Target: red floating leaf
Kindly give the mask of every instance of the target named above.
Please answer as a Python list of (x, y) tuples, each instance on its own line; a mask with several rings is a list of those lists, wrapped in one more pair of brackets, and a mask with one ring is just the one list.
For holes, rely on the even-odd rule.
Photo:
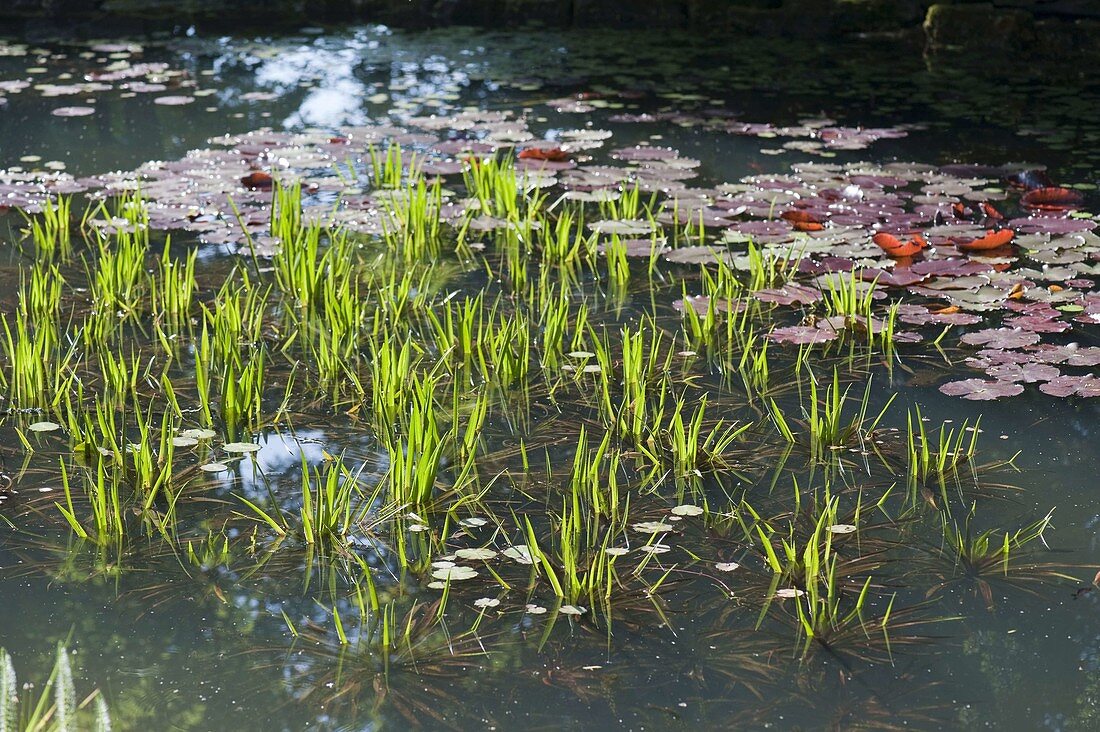
[(1004, 219), (1003, 214), (988, 202), (981, 202), (981, 209), (984, 215), (989, 219), (998, 221)]
[(519, 152), (518, 158), (522, 160), (535, 160), (553, 162), (566, 162), (569, 158), (569, 154), (560, 147), (546, 148), (534, 147), (530, 147)]
[(791, 209), (783, 212), (780, 216), (784, 219), (793, 223), (821, 223), (818, 218), (808, 211), (797, 209)]
[(928, 246), (927, 242), (920, 234), (914, 234), (911, 240), (902, 240), (891, 234), (880, 232), (872, 237), (873, 242), (882, 249), (890, 258), (902, 258), (914, 256)]
[(1014, 232), (1009, 229), (1003, 229), (999, 230), (988, 230), (985, 236), (970, 240), (955, 238), (950, 239), (957, 248), (963, 251), (977, 251), (993, 249), (1007, 245), (1014, 237)]
[(1021, 197), (1021, 205), (1029, 209), (1044, 211), (1061, 211), (1073, 208), (1083, 203), (1083, 196), (1078, 192), (1067, 188), (1050, 186), (1031, 190)]
[(248, 175), (241, 178), (241, 183), (247, 188), (254, 190), (270, 190), (273, 186), (274, 182), (271, 175), (263, 171), (253, 171)]

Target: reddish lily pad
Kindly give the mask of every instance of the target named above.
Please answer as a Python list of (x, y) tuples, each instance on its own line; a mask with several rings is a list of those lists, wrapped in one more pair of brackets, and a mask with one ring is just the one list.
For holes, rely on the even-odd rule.
[(999, 380), (990, 381), (974, 378), (945, 383), (939, 387), (939, 391), (950, 396), (958, 396), (970, 400), (994, 400), (999, 398), (1019, 395), (1024, 391), (1024, 387), (1017, 383)]
[(982, 345), (990, 348), (1013, 349), (1038, 343), (1040, 338), (1038, 334), (1019, 329), (1007, 328), (1000, 328), (996, 329), (988, 329), (966, 334), (960, 340), (965, 343), (972, 345)]
[(1100, 396), (1100, 379), (1091, 374), (1077, 376), (1061, 376), (1053, 379), (1039, 386), (1040, 391), (1051, 396), (1062, 397), (1076, 396), (1085, 397), (1095, 397)]
[(991, 366), (985, 372), (997, 380), (1006, 381), (1032, 383), (1051, 380), (1060, 376), (1060, 371), (1055, 367), (1047, 364), (1028, 363), (1024, 364), (1007, 364)]

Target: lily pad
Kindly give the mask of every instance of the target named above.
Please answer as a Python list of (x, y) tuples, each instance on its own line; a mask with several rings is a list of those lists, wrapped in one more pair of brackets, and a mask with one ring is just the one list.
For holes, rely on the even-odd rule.
[(1024, 387), (1018, 383), (1000, 380), (993, 380), (989, 381), (975, 378), (946, 383), (940, 386), (939, 391), (950, 396), (958, 396), (970, 400), (992, 400), (1019, 395), (1024, 391)]
[(468, 580), (478, 576), (478, 572), (470, 567), (458, 566), (436, 568), (431, 574), (432, 578), (445, 582), (451, 582)]
[(234, 442), (221, 445), (224, 452), (245, 454), (257, 452), (261, 449), (260, 445), (253, 443)]

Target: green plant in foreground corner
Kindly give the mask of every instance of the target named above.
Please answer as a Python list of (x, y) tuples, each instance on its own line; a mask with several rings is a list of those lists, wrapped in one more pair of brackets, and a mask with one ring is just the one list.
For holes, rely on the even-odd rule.
[(97, 732), (110, 732), (111, 723), (107, 705), (97, 689), (78, 702), (68, 652), (64, 645), (58, 644), (55, 665), (36, 699), (31, 685), (20, 688), (11, 656), (0, 647), (0, 732), (77, 732), (81, 730), (93, 730)]

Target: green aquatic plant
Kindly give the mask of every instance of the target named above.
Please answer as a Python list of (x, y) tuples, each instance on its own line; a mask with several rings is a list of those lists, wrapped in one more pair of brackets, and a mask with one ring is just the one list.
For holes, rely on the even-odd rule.
[(89, 521), (82, 520), (74, 503), (70, 480), (70, 472), (62, 459), (60, 472), (66, 505), (55, 504), (72, 530), (80, 539), (86, 539), (101, 547), (120, 546), (125, 536), (126, 530), (123, 516), (125, 501), (121, 493), (121, 480), (117, 474), (109, 470), (105, 462), (101, 461), (96, 464), (94, 476), (85, 469), (78, 469), (91, 515)]
[(993, 583), (998, 582), (1032, 592), (1031, 586), (1059, 579), (1073, 581), (1061, 565), (1033, 561), (1033, 545), (1037, 542), (1046, 546), (1045, 533), (1051, 524), (1053, 509), (1042, 518), (1013, 531), (993, 528), (978, 531), (973, 526), (977, 505), (972, 503), (961, 524), (948, 513), (943, 514), (943, 543), (935, 550), (938, 557), (950, 563), (950, 572), (932, 592), (958, 581), (973, 581), (976, 594), (980, 595), (988, 608), (994, 606)]
[(62, 195), (55, 198), (49, 197), (44, 201), (38, 216), (31, 216), (24, 214), (29, 225), (29, 232), (34, 245), (34, 257), (37, 261), (54, 262), (67, 262), (74, 256), (71, 237), (72, 227), (71, 207), (72, 195)]
[(19, 686), (12, 658), (6, 650), (0, 648), (0, 729), (4, 732), (75, 732), (80, 729), (94, 732), (110, 732), (111, 720), (107, 705), (100, 693), (95, 691), (78, 701), (67, 647), (58, 643), (54, 665), (47, 679), (36, 692), (33, 684)]
[(920, 493), (927, 493), (934, 487), (944, 503), (948, 500), (947, 487), (949, 480), (958, 484), (961, 467), (972, 466), (977, 450), (977, 443), (980, 432), (980, 417), (972, 427), (966, 419), (957, 428), (942, 424), (934, 439), (927, 429), (919, 405), (907, 414), (907, 433), (906, 437), (907, 459), (906, 477), (910, 498), (914, 503)]
[(393, 504), (418, 508), (430, 505), (435, 498), (437, 482), (448, 441), (447, 428), (440, 423), (440, 410), (434, 398), (439, 378), (428, 376), (409, 378), (408, 401), (401, 405), (405, 409), (397, 415), (397, 424), (383, 439), (389, 458), (389, 467), (386, 477), (389, 499)]
[(707, 426), (706, 416), (707, 402), (705, 396), (695, 409), (690, 418), (685, 418), (686, 404), (683, 400), (677, 402), (668, 431), (668, 442), (673, 461), (673, 468), (677, 477), (702, 476), (703, 472), (722, 471), (732, 466), (726, 454), (730, 447), (736, 443), (754, 423), (728, 424), (723, 418)]
[(384, 238), (390, 250), (398, 255), (406, 262), (429, 261), (439, 255), (442, 244), (442, 225), (439, 214), (443, 204), (442, 188), (439, 181), (429, 184), (421, 178), (415, 182), (411, 181), (402, 189), (394, 191), (382, 199), (385, 205)]
[(400, 187), (404, 178), (406, 169), (415, 171), (416, 165), (416, 155), (412, 153), (406, 167), (403, 150), (398, 143), (391, 143), (382, 154), (373, 144), (369, 145), (368, 152), (372, 185), (378, 188), (394, 190)]
[(824, 399), (820, 399), (816, 379), (810, 379), (809, 409), (803, 408), (812, 455), (818, 462), (827, 462), (833, 451), (857, 445), (862, 451), (869, 435), (874, 432), (897, 395), (891, 396), (877, 416), (868, 420), (868, 409), (870, 398), (870, 380), (866, 386), (856, 414), (849, 419), (844, 415), (850, 387), (841, 390), (838, 370), (834, 368), (832, 384), (827, 387)]
[(149, 277), (149, 288), (152, 304), (151, 311), (158, 326), (168, 336), (189, 333), (191, 329), (191, 317), (198, 287), (195, 274), (197, 250), (193, 250), (180, 261), (170, 257), (170, 240), (166, 242), (161, 258), (158, 261), (156, 271)]

